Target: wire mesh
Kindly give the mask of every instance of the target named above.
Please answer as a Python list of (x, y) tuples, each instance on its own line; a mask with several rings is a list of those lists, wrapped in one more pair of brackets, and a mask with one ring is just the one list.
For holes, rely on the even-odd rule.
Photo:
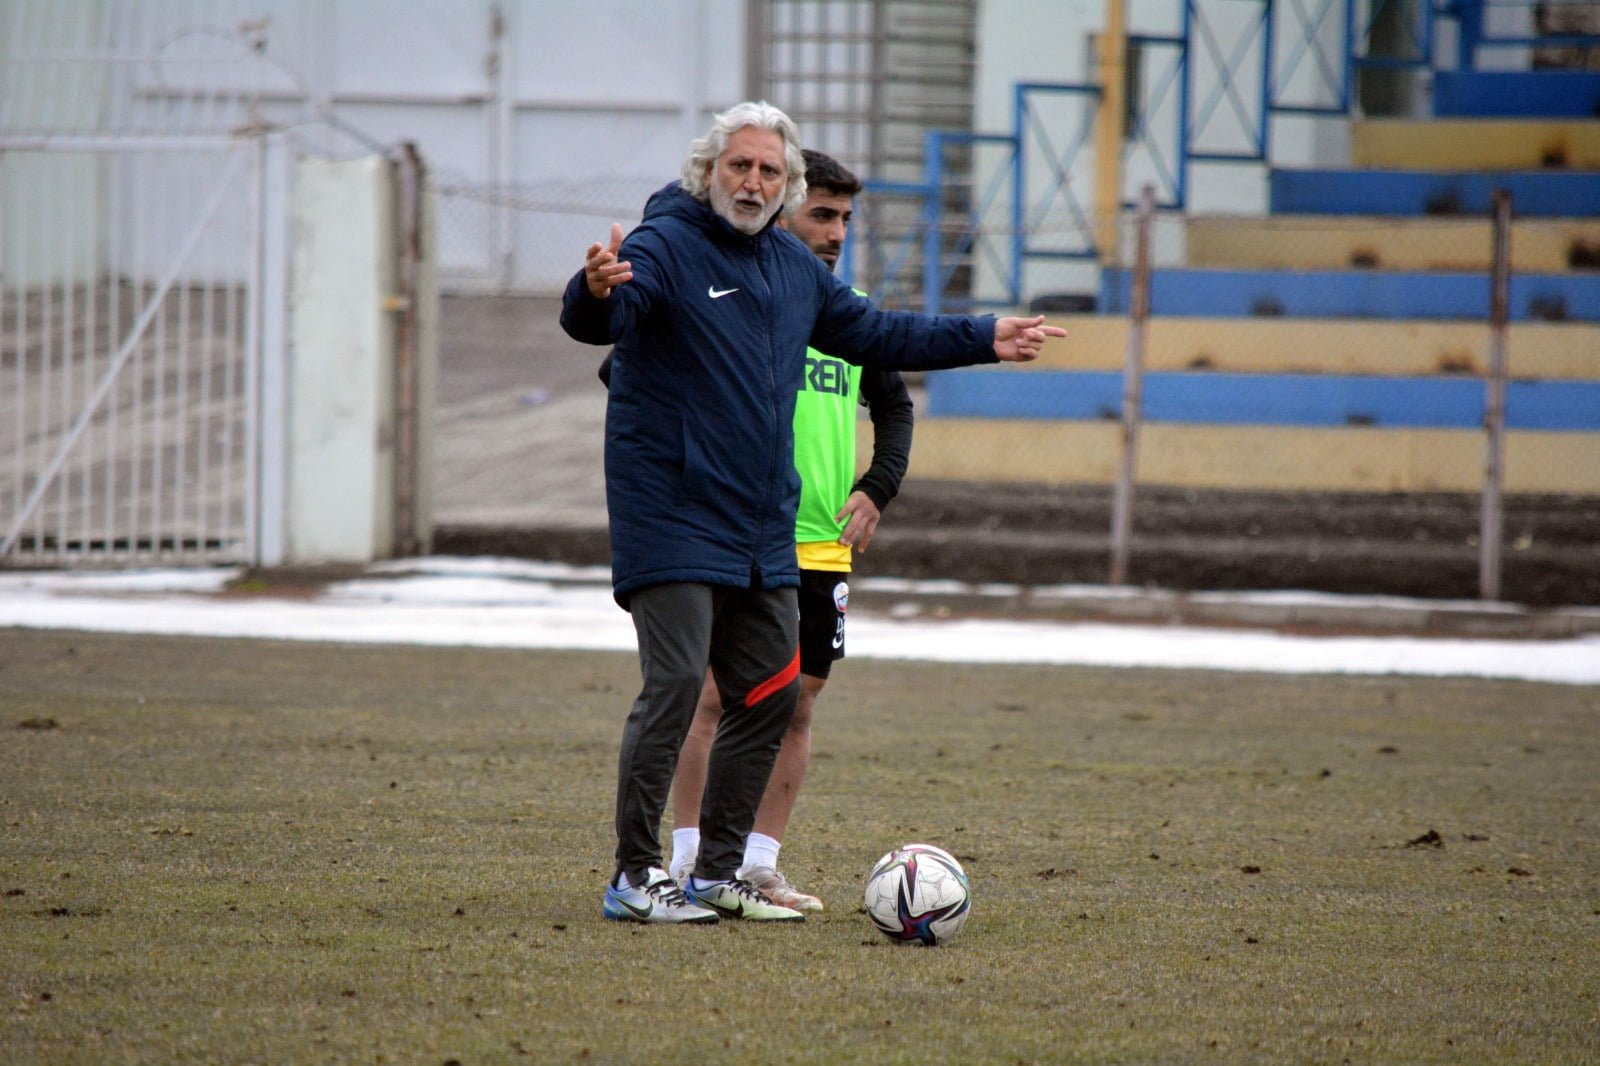
[[(9, 562), (243, 561), (253, 544), (245, 513), (252, 482), (249, 473), (247, 330), (251, 244), (247, 238), (252, 153), (240, 146), (219, 167), (216, 151), (57, 151), (0, 153), (0, 184), (23, 194), (0, 205), (0, 230), (6, 237), (0, 296), (0, 456), (0, 554)], [(110, 188), (121, 214), (84, 210), (102, 184)], [(124, 226), (128, 216), (159, 219), (160, 226)]]

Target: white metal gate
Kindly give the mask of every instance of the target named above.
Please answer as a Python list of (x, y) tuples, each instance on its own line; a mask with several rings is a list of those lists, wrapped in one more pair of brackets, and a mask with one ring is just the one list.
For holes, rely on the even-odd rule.
[(258, 133), (234, 137), (0, 136), (0, 566), (148, 562), (274, 563), (281, 552), (281, 424), (288, 162), (282, 135)]

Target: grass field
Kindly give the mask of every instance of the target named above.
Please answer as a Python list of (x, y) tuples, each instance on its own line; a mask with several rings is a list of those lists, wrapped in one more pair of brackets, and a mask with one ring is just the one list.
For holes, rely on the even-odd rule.
[[(598, 905), (610, 858), (616, 743), (637, 676), (631, 655), (306, 645), (0, 630), (0, 1049), (6, 1062), (1087, 1062), (1594, 1062), (1600, 1055), (1600, 691), (1519, 683), (848, 661), (820, 707), (814, 766), (784, 857), (790, 876), (827, 899), (828, 912), (797, 927), (646, 928), (602, 921)], [(974, 883), (974, 916), (955, 943), (934, 950), (891, 945), (858, 913), (862, 876), (882, 851), (917, 838), (943, 844), (961, 857)]]

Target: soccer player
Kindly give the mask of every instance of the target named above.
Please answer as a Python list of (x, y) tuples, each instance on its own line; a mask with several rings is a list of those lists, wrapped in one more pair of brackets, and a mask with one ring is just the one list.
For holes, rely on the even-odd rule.
[[(775, 903), (801, 911), (822, 911), (822, 899), (794, 888), (778, 868), (778, 851), (808, 769), (814, 708), (835, 661), (845, 656), (845, 625), (853, 547), (868, 548), (883, 510), (897, 493), (909, 462), (914, 406), (899, 373), (856, 367), (809, 348), (795, 410), (795, 462), (802, 481), (796, 535), (800, 580), (800, 690), (795, 711), (749, 834), (738, 874)], [(805, 149), (807, 198), (796, 213), (780, 215), (778, 225), (801, 239), (830, 269), (836, 265), (862, 182), (829, 155)], [(699, 814), (707, 757), (723, 708), (713, 677), (708, 676), (679, 759), (672, 795), (675, 825), (669, 873), (681, 883), (693, 868), (699, 845)], [(857, 403), (867, 405), (874, 424), (873, 461), (858, 482), (855, 478)]]

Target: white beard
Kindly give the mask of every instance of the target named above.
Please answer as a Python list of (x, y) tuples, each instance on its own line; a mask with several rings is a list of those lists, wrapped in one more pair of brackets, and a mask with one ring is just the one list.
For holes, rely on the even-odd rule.
[(776, 213), (781, 205), (781, 199), (775, 199), (771, 204), (763, 204), (759, 217), (735, 211), (735, 197), (713, 181), (709, 189), (709, 199), (714, 211), (740, 232), (749, 235), (754, 235), (762, 230)]

